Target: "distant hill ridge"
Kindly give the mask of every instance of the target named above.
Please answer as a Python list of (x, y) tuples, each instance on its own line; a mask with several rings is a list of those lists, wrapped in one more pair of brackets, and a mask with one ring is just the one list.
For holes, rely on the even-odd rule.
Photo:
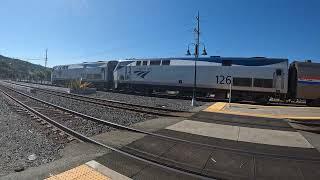
[(44, 67), (40, 65), (33, 64), (29, 62), (4, 56), (0, 55), (0, 79), (10, 79), (31, 80), (37, 80), (35, 81), (44, 80), (48, 80), (50, 79), (51, 69), (49, 68)]

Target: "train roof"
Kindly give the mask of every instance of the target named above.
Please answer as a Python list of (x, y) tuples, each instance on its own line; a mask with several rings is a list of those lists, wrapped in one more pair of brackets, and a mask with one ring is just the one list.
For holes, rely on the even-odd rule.
[[(216, 56), (212, 56), (210, 57), (200, 57), (199, 56), (198, 61), (210, 62), (221, 63), (224, 61), (230, 61), (230, 63), (235, 65), (252, 66), (261, 66), (275, 64), (283, 62), (288, 62), (288, 59), (280, 58), (276, 58), (256, 57), (224, 57)], [(187, 60), (194, 61), (195, 58), (189, 57), (182, 57), (178, 58), (154, 58), (132, 59), (128, 59), (126, 60), (133, 61), (140, 61), (147, 60), (151, 61), (160, 60)]]
[[(275, 64), (283, 62), (288, 62), (288, 59), (280, 58), (276, 58), (256, 57), (228, 57), (212, 56), (210, 57), (200, 57), (199, 56), (198, 61), (210, 62), (221, 63), (224, 61), (230, 61), (230, 63), (235, 65), (252, 66), (261, 66)], [(115, 61), (121, 61), (119, 62), (128, 61), (142, 61), (147, 60), (147, 61), (168, 60), (177, 60), (177, 61), (181, 60), (185, 60), (194, 61), (195, 58), (191, 57), (173, 57), (171, 58), (137, 58), (118, 60), (114, 60)], [(106, 61), (89, 62), (85, 62), (76, 64), (71, 64), (55, 66), (55, 67), (64, 66), (88, 65), (103, 64), (113, 60), (106, 60)]]
[(111, 61), (115, 61), (113, 60), (106, 60), (102, 61), (89, 62), (85, 62), (72, 64), (58, 65), (53, 67), (68, 66), (80, 66), (87, 65), (87, 66), (94, 65), (92, 66), (98, 65), (102, 65), (107, 63)]
[(302, 67), (315, 67), (319, 69), (320, 68), (320, 64), (319, 62), (315, 62), (309, 61), (310, 62), (306, 61), (305, 62), (301, 61), (295, 61), (293, 62), (292, 62), (291, 66)]

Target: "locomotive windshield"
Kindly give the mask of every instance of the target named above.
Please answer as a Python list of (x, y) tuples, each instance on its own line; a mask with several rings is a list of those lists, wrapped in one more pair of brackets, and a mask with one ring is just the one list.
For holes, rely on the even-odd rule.
[(130, 64), (135, 61), (121, 61), (117, 64), (116, 69), (117, 70), (118, 70), (128, 65), (129, 64)]

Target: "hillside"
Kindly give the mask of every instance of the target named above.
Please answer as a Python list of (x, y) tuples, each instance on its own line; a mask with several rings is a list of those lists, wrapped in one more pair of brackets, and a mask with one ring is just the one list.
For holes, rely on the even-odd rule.
[(40, 65), (33, 64), (29, 62), (23, 61), (18, 59), (14, 59), (0, 55), (0, 79), (14, 79), (33, 80), (37, 80), (35, 81), (44, 80), (49, 80), (51, 75), (51, 70), (50, 68), (46, 68)]

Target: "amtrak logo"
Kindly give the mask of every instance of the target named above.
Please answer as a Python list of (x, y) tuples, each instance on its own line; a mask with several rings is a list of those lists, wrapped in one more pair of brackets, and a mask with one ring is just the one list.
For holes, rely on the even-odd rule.
[(134, 75), (135, 74), (140, 77), (143, 78), (151, 71), (134, 71)]

